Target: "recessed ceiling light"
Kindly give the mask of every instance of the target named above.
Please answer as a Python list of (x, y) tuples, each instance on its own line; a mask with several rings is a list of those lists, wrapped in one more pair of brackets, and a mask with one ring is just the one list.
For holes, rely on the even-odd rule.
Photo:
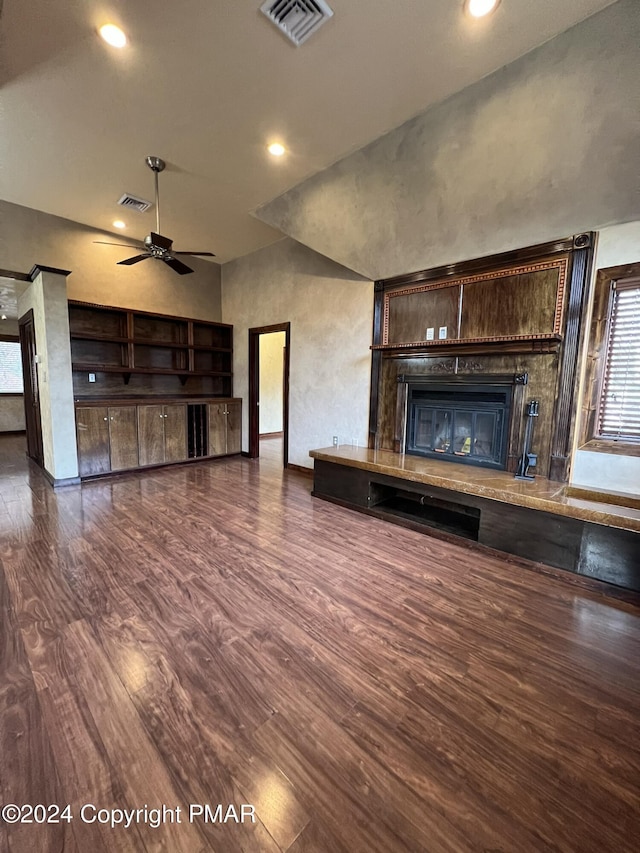
[(3, 314), (2, 313), (1, 320), (5, 321), (6, 319), (7, 321), (7, 315)]
[(472, 16), (477, 18), (485, 16), (495, 10), (501, 0), (467, 0), (466, 5), (468, 13)]
[(273, 143), (268, 146), (268, 150), (271, 155), (278, 157), (284, 155), (285, 151), (285, 147), (279, 143)]
[(114, 227), (118, 228), (119, 229), (124, 229), (126, 226), (124, 222), (120, 220), (117, 220), (112, 223)]
[(113, 24), (106, 24), (99, 28), (99, 32), (104, 41), (114, 47), (121, 48), (127, 44), (127, 38), (124, 32), (120, 28)]

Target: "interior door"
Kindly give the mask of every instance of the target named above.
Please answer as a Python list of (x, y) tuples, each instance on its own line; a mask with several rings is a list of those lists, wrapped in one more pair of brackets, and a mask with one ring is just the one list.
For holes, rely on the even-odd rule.
[(177, 462), (187, 460), (186, 404), (165, 405), (163, 414), (164, 420), (165, 450), (165, 462)]
[(160, 405), (146, 405), (138, 407), (139, 466), (144, 466), (164, 463), (165, 459), (164, 438), (164, 407)]
[(27, 453), (40, 467), (44, 466), (38, 377), (36, 361), (36, 343), (33, 311), (31, 310), (19, 320), (19, 329), (24, 385), (24, 399), (27, 442)]

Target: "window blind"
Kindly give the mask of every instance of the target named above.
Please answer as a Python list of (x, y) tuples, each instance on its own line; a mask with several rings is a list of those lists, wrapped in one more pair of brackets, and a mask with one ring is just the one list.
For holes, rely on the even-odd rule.
[(0, 393), (23, 393), (23, 384), (20, 343), (11, 341), (0, 341)]
[(640, 279), (628, 279), (613, 283), (608, 332), (608, 337), (599, 415), (599, 432), (602, 437), (608, 438), (640, 441)]

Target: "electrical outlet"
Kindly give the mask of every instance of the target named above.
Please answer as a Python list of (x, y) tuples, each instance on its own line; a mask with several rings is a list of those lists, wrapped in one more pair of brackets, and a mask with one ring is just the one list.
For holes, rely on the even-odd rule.
[(426, 336), (425, 340), (429, 341), (434, 340), (434, 335), (435, 331), (434, 327), (431, 327), (426, 329)]
[(447, 338), (447, 328), (448, 327), (444, 326), (443, 327), (439, 327), (439, 340), (443, 340)]
[(96, 381), (96, 377), (95, 373), (89, 373), (88, 376), (88, 382), (91, 383), (95, 383)]
[(333, 437), (333, 446), (336, 447), (338, 446), (338, 437), (339, 436), (335, 435)]

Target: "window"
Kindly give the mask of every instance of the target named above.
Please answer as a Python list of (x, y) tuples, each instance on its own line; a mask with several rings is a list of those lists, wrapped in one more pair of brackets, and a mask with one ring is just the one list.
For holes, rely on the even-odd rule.
[(598, 433), (601, 438), (631, 441), (640, 441), (640, 278), (612, 281), (610, 287), (608, 320), (598, 418)]
[(19, 341), (4, 340), (0, 340), (0, 394), (23, 394), (23, 380), (21, 358), (21, 350)]

